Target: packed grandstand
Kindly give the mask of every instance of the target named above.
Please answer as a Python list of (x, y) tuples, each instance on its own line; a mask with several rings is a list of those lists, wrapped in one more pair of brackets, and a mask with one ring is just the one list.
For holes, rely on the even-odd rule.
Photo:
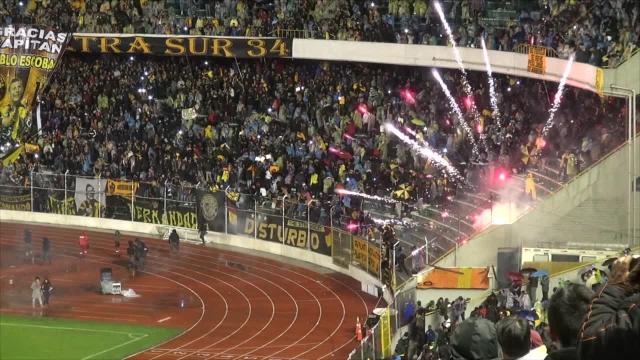
[[(86, 54), (87, 41), (66, 52), (37, 99), (38, 136), (33, 145), (1, 166), (0, 185), (10, 207), (36, 211), (132, 220), (260, 237), (257, 223), (265, 224), (265, 240), (285, 241), (285, 218), (300, 224), (302, 245), (331, 257), (342, 235), (359, 239), (368, 248), (379, 248), (374, 270), (364, 266), (392, 289), (492, 224), (509, 223), (621, 146), (628, 138), (627, 119), (631, 104), (625, 99), (538, 79), (496, 74), (448, 69), (434, 76), (430, 69), (398, 65), (289, 59), (284, 56), (234, 57), (130, 55), (114, 54), (121, 40), (108, 45), (100, 44), (102, 54)], [(252, 1), (244, 0), (114, 0), (110, 1), (0, 0), (3, 25), (32, 24), (89, 38), (101, 34), (151, 34), (207, 36), (235, 37), (296, 38), (434, 45), (480, 48), (485, 41), (488, 50), (523, 52), (534, 45), (545, 49), (545, 55), (611, 69), (632, 57), (640, 43), (640, 3), (632, 0), (491, 2), (482, 0), (442, 1), (442, 13), (451, 26), (451, 35), (441, 21), (435, 2), (422, 0), (297, 0)], [(533, 349), (545, 344), (549, 359), (604, 359), (607, 353), (626, 359), (638, 352), (639, 265), (636, 261), (625, 275), (624, 261), (615, 263), (608, 276), (620, 281), (609, 287), (600, 271), (591, 270), (588, 285), (568, 284), (550, 293), (547, 275), (525, 275), (478, 305), (465, 320), (467, 301), (461, 297), (427, 304), (397, 303), (397, 320), (406, 332), (395, 349), (394, 359), (545, 359)], [(626, 312), (600, 336), (598, 329), (611, 321), (606, 313), (590, 314), (584, 324), (566, 315), (568, 311), (582, 320), (589, 306), (624, 306)], [(3, 113), (2, 152), (14, 146), (9, 107)], [(330, 229), (334, 250), (312, 242), (312, 228), (321, 235)], [(424, 325), (427, 313), (437, 317), (439, 328)], [(440, 160), (415, 155), (423, 145)], [(199, 210), (208, 205), (220, 207), (213, 215)], [(535, 301), (538, 281), (548, 288)], [(215, 205), (206, 202), (204, 193), (215, 194)], [(269, 47), (249, 41), (250, 51)], [(505, 213), (502, 203), (517, 204)], [(14, 83), (4, 85), (10, 98)], [(476, 335), (482, 344), (466, 341)], [(169, 220), (172, 208), (179, 220)], [(553, 124), (546, 122), (553, 107)]]

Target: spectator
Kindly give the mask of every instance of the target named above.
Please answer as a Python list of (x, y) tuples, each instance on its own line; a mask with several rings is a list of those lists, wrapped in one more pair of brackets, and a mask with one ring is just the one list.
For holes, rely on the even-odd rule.
[(500, 320), (496, 325), (497, 338), (501, 348), (503, 357), (504, 360), (513, 360), (521, 358), (528, 354), (531, 346), (531, 330), (527, 321), (524, 319), (517, 317), (507, 317), (507, 318)]
[(49, 262), (47, 263), (51, 264), (50, 247), (51, 247), (50, 241), (47, 237), (43, 237), (42, 244), (42, 263)]
[(48, 278), (45, 277), (43, 282), (41, 286), (41, 289), (43, 300), (42, 304), (46, 307), (49, 307), (49, 299), (51, 294), (54, 289)]
[(180, 241), (179, 236), (176, 230), (174, 228), (169, 235), (169, 240), (170, 248), (172, 253), (177, 253), (179, 250), (179, 243)]
[(452, 334), (449, 349), (451, 353), (451, 359), (456, 360), (495, 360), (500, 359), (495, 325), (490, 321), (480, 318), (469, 318), (461, 323), (456, 328)]
[(24, 232), (23, 240), (24, 244), (24, 260), (25, 262), (30, 260), (32, 264), (34, 261), (32, 243), (32, 239), (31, 230), (29, 229), (25, 229)]
[(568, 286), (561, 288), (553, 294), (549, 302), (548, 311), (548, 316), (551, 338), (557, 346), (557, 350), (548, 348), (548, 355), (546, 360), (578, 360), (577, 346), (578, 336), (580, 328), (589, 308), (590, 303), (593, 296), (593, 292), (585, 286), (577, 284), (569, 284)]
[(609, 281), (592, 300), (584, 322), (580, 330), (578, 346), (578, 358), (582, 360), (591, 360), (607, 358), (624, 359), (635, 358), (640, 351), (640, 301), (640, 260), (631, 256), (626, 256), (619, 259), (614, 263)]

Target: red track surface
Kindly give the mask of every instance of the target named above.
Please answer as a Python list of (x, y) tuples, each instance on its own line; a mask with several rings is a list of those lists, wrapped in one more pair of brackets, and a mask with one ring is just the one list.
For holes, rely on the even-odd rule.
[[(0, 312), (5, 313), (32, 313), (29, 285), (35, 275), (48, 276), (55, 288), (50, 307), (44, 314), (51, 316), (182, 328), (186, 330), (176, 338), (132, 357), (138, 359), (241, 359), (245, 360), (288, 359), (344, 359), (355, 346), (354, 325), (357, 315), (362, 319), (375, 307), (376, 299), (361, 292), (356, 281), (336, 273), (323, 274), (269, 259), (237, 252), (182, 243), (179, 255), (170, 256), (166, 242), (155, 239), (144, 239), (150, 249), (145, 272), (131, 280), (126, 270), (126, 243), (131, 237), (123, 237), (121, 258), (114, 255), (112, 233), (89, 232), (90, 250), (87, 258), (80, 259), (77, 243), (79, 229), (28, 225), (32, 231), (34, 254), (39, 257), (42, 236), (48, 236), (52, 243), (53, 266), (25, 263), (22, 257), (24, 224), (0, 223)], [(132, 298), (99, 294), (99, 269), (103, 267), (112, 267), (114, 278), (122, 281), (124, 289), (133, 288), (142, 297)]]

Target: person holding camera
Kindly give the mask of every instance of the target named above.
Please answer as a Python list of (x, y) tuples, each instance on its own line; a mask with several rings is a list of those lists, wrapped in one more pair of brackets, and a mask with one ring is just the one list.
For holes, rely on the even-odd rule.
[(580, 360), (621, 359), (635, 359), (640, 353), (640, 304), (640, 257), (627, 255), (620, 258), (613, 263), (609, 280), (600, 290), (592, 300), (579, 335), (578, 351)]

